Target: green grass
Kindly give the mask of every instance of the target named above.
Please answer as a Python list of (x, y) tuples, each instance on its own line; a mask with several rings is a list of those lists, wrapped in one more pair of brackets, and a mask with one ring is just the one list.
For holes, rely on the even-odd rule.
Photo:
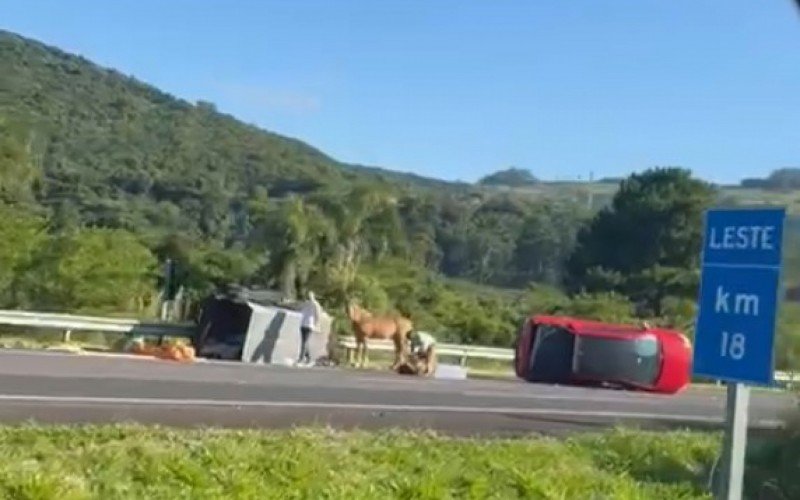
[[(96, 332), (72, 332), (69, 342), (64, 342), (61, 332), (47, 331), (28, 331), (20, 330), (11, 332), (7, 331), (0, 332), (0, 349), (60, 349), (102, 351), (121, 351), (128, 338), (125, 334)], [(178, 340), (188, 342), (188, 338), (166, 336), (163, 341)], [(147, 341), (156, 342), (154, 336)]]
[[(0, 348), (16, 348), (33, 349), (64, 345), (62, 333), (51, 329), (39, 329), (20, 327), (4, 326), (0, 333)], [(70, 337), (69, 345), (84, 347), (108, 349), (125, 337), (123, 334), (111, 334), (100, 332), (73, 332)]]
[(2, 335), (0, 338), (0, 348), (7, 349), (60, 349), (79, 350), (84, 349), (103, 350), (107, 350), (108, 346), (104, 343), (99, 344), (80, 340), (73, 340), (69, 342), (64, 342), (60, 339), (47, 339), (36, 336), (30, 336)]
[(373, 499), (523, 498), (530, 499), (675, 499), (708, 498), (703, 486), (718, 447), (717, 435), (618, 431), (561, 441), (537, 437), (509, 440), (450, 439), (431, 433), (387, 432), (338, 432), (321, 428), (274, 431), (174, 430), (138, 426), (38, 427), (0, 427), (0, 497), (19, 499), (174, 499), (178, 498)]

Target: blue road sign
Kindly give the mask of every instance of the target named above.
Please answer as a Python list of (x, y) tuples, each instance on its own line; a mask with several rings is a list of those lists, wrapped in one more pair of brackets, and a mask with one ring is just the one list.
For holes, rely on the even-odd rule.
[(781, 266), (781, 257), (785, 209), (752, 209), (740, 210), (714, 209), (706, 212), (698, 318), (695, 337), (693, 368), (695, 374), (727, 381), (769, 385), (773, 383), (773, 360), (775, 327)]

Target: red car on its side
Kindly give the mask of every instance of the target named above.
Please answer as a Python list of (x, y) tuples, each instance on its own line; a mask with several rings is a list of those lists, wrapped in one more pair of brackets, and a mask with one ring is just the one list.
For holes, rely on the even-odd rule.
[(556, 316), (533, 316), (526, 321), (518, 335), (515, 352), (515, 368), (517, 376), (532, 382), (583, 385), (610, 385), (634, 389), (673, 394), (679, 392), (689, 384), (691, 375), (691, 345), (687, 337), (678, 331), (646, 326), (620, 325)]

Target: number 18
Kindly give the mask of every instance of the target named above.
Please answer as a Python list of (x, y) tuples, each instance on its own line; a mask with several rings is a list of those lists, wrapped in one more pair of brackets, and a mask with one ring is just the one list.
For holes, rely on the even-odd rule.
[(721, 352), (721, 357), (729, 357), (735, 360), (741, 360), (745, 354), (745, 336), (741, 333), (735, 333), (731, 335), (727, 331), (722, 331)]

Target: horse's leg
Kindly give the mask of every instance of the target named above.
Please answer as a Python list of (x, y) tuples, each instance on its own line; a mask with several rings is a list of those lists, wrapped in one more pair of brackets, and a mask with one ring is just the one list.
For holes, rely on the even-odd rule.
[(361, 357), (361, 346), (363, 341), (359, 339), (360, 340), (356, 340), (356, 349), (354, 354), (353, 355), (353, 368), (357, 368), (360, 363)]
[(394, 362), (391, 368), (395, 372), (402, 363), (404, 355), (404, 344), (400, 335), (396, 333), (393, 338), (394, 344)]
[(365, 338), (364, 346), (362, 364), (362, 368), (367, 368), (369, 364), (368, 348), (368, 344)]
[(435, 374), (437, 367), (438, 363), (437, 354), (435, 346), (430, 346), (428, 350), (426, 357), (426, 374), (431, 375)]
[(409, 339), (408, 338), (408, 332), (404, 332), (399, 339), (398, 338), (401, 360), (403, 362), (410, 362), (411, 356)]
[(356, 338), (355, 348), (349, 352), (348, 357), (349, 355), (348, 362), (352, 367), (357, 367), (360, 353), (361, 345), (362, 341), (358, 338)]

